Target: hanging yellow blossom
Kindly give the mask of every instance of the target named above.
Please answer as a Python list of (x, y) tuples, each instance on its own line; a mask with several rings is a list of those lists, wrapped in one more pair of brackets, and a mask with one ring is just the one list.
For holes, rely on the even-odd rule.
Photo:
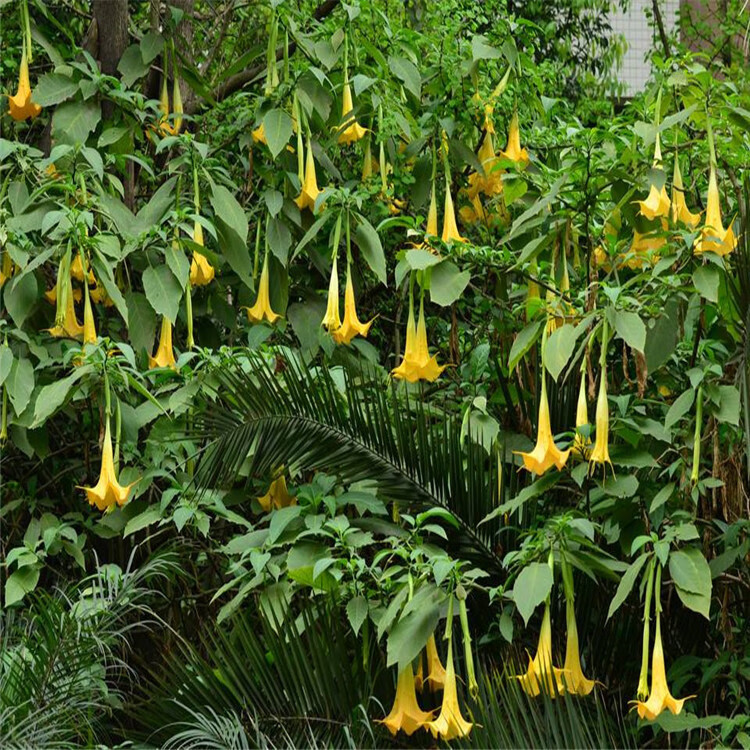
[(444, 689), (446, 681), (446, 671), (440, 660), (437, 648), (434, 633), (428, 639), (426, 646), (427, 675), (424, 681), (433, 692)]
[(74, 300), (75, 299), (71, 281), (69, 276), (64, 282), (67, 286), (66, 301), (64, 312), (60, 310), (60, 300), (57, 299), (57, 292), (55, 288), (55, 299), (57, 306), (55, 325), (47, 331), (54, 337), (67, 337), (80, 339), (85, 329), (78, 322), (75, 311)]
[(473, 724), (463, 718), (458, 701), (457, 692), (457, 684), (452, 651), (452, 638), (449, 642), (446, 662), (447, 666), (440, 713), (437, 718), (427, 724), (428, 728), (435, 739), (439, 737), (445, 741), (468, 736), (471, 731)]
[(731, 225), (725, 230), (723, 226), (720, 205), (720, 197), (715, 167), (711, 164), (708, 193), (704, 226), (700, 229), (700, 235), (695, 244), (694, 250), (697, 255), (708, 251), (724, 257), (735, 249), (736, 239)]
[(264, 261), (259, 283), (257, 296), (255, 304), (251, 307), (245, 307), (249, 321), (255, 323), (261, 322), (265, 318), (269, 323), (273, 324), (281, 316), (273, 311), (270, 300), (269, 283), (268, 258), (266, 254)]
[(567, 601), (567, 615), (566, 619), (567, 631), (566, 654), (563, 672), (567, 692), (580, 695), (587, 695), (594, 689), (595, 681), (586, 678), (583, 674), (580, 659), (578, 636), (573, 599)]
[(97, 336), (93, 311), (89, 294), (88, 289), (85, 290), (84, 311), (83, 338), (83, 344), (96, 344), (97, 340)]
[(609, 435), (609, 419), (607, 395), (606, 370), (602, 365), (597, 403), (595, 425), (595, 442), (589, 458), (590, 465), (588, 470), (592, 473), (597, 463), (602, 464), (606, 473), (606, 463), (613, 469), (609, 453), (608, 443)]
[(42, 107), (31, 101), (32, 93), (30, 85), (28, 64), (26, 50), (24, 49), (19, 70), (19, 77), (17, 91), (15, 95), (9, 97), (9, 112), (12, 118), (17, 121), (23, 121), (29, 118), (34, 118), (40, 114)]
[(410, 736), (417, 730), (426, 726), (433, 716), (432, 711), (422, 711), (418, 704), (415, 689), (414, 675), (412, 665), (408, 664), (399, 674), (397, 683), (396, 694), (393, 706), (389, 714), (380, 723), (384, 724), (394, 737), (400, 730)]
[(78, 487), (85, 491), (90, 505), (95, 505), (101, 511), (111, 512), (116, 505), (122, 506), (126, 503), (131, 489), (140, 480), (136, 480), (130, 484), (125, 486), (119, 484), (115, 469), (109, 418), (107, 415), (104, 440), (102, 447), (102, 460), (99, 480), (94, 487)]
[(639, 269), (643, 266), (644, 262), (651, 261), (652, 257), (666, 245), (666, 237), (651, 232), (642, 234), (635, 229), (632, 243), (628, 253), (625, 257), (624, 262), (630, 269)]
[(439, 231), (438, 228), (438, 216), (435, 183), (433, 179), (431, 189), (431, 196), (427, 219), (426, 234), (429, 236), (438, 236)]
[[(666, 183), (660, 189), (653, 182), (650, 186), (649, 195), (645, 201), (638, 201), (640, 214), (650, 220), (658, 218), (666, 219), (670, 213), (670, 200), (666, 188)], [(657, 133), (656, 137), (653, 169), (658, 171), (663, 175), (662, 164), (662, 158), (659, 134)]]
[(156, 354), (152, 357), (149, 357), (149, 369), (162, 368), (170, 368), (176, 371), (176, 361), (173, 348), (172, 339), (172, 322), (165, 316), (162, 317), (160, 339)]
[(446, 367), (437, 364), (437, 355), (430, 357), (427, 341), (423, 299), (420, 303), (419, 322), (415, 325), (414, 321), (413, 300), (410, 299), (410, 307), (407, 325), (405, 350), (402, 363), (391, 371), (393, 376), (413, 383), (422, 380), (434, 382)]
[(114, 303), (111, 297), (107, 293), (105, 289), (102, 285), (95, 285), (90, 291), (91, 300), (97, 304), (102, 304), (106, 307), (112, 307)]
[(331, 334), (341, 327), (340, 307), (339, 298), (339, 287), (337, 265), (337, 257), (335, 256), (333, 261), (328, 293), (327, 308), (322, 324)]
[(496, 155), (492, 135), (494, 131), (487, 130), (477, 154), (478, 160), (482, 167), (483, 172), (473, 172), (469, 175), (467, 193), (470, 200), (474, 199), (479, 193), (483, 193), (489, 197), (502, 193), (503, 187), (502, 175), (503, 170), (498, 167), (499, 159)]
[(660, 616), (657, 609), (655, 640), (652, 658), (650, 695), (647, 701), (634, 701), (637, 708), (638, 714), (641, 719), (654, 720), (667, 708), (675, 715), (680, 713), (686, 700), (696, 696), (691, 696), (681, 699), (676, 699), (670, 694), (666, 676), (665, 663), (662, 644), (660, 621)]
[(0, 288), (11, 278), (14, 272), (15, 267), (9, 253), (6, 249), (3, 253), (2, 260), (0, 264)]
[(261, 124), (255, 129), (251, 131), (251, 136), (256, 143), (267, 145), (267, 142), (265, 133), (264, 122), (261, 120)]
[(366, 337), (374, 319), (366, 323), (362, 323), (358, 318), (356, 308), (351, 270), (349, 265), (347, 272), (347, 280), (345, 292), (345, 304), (343, 321), (340, 327), (332, 332), (332, 337), (336, 343), (348, 345), (355, 336), (359, 335)]
[(529, 665), (526, 673), (516, 676), (525, 692), (532, 697), (538, 696), (542, 690), (552, 698), (565, 693), (566, 689), (565, 682), (566, 670), (554, 667), (552, 663), (552, 637), (550, 607), (549, 603), (546, 603), (536, 654), (533, 659), (529, 656)]
[(537, 428), (538, 432), (535, 448), (530, 453), (514, 452), (522, 456), (524, 468), (538, 475), (543, 475), (550, 467), (555, 466), (560, 470), (564, 468), (571, 450), (560, 451), (555, 444), (551, 429), (550, 416), (546, 385), (546, 375), (544, 370), (541, 375), (541, 393)]
[[(190, 281), (191, 285), (196, 286), (207, 285), (212, 281), (215, 275), (215, 270), (206, 256), (199, 252), (194, 251), (190, 268)], [(197, 220), (194, 225), (193, 240), (197, 245), (204, 246), (203, 226)]]
[(295, 200), (300, 210), (307, 208), (314, 212), (316, 199), (321, 192), (318, 187), (313, 153), (310, 138), (308, 138), (306, 160), (304, 179), (300, 194)]
[(446, 191), (444, 208), (443, 229), (441, 238), (443, 242), (449, 243), (455, 241), (464, 243), (468, 240), (461, 236), (457, 226), (453, 202), (450, 190), (450, 185), (448, 180), (446, 180)]
[(296, 498), (289, 494), (285, 478), (283, 474), (272, 481), (266, 494), (257, 498), (259, 503), (265, 512), (269, 512), (272, 508), (277, 509), (297, 504)]
[(675, 223), (682, 223), (693, 229), (697, 227), (700, 221), (700, 214), (692, 213), (688, 208), (686, 202), (683, 181), (679, 165), (679, 160), (675, 155), (672, 194), (672, 221)]
[[(70, 271), (71, 276), (80, 282), (83, 282), (83, 267), (80, 253), (77, 253), (71, 262)], [(88, 278), (89, 284), (93, 284), (97, 283), (92, 270), (89, 266), (89, 271)]]
[(367, 133), (366, 129), (359, 125), (353, 113), (353, 102), (350, 84), (346, 81), (343, 88), (342, 116), (341, 120), (343, 129), (338, 136), (338, 143), (344, 145), (355, 142), (363, 137)]
[(522, 167), (528, 163), (529, 157), (527, 150), (521, 147), (520, 140), (520, 129), (517, 109), (515, 109), (510, 123), (508, 134), (508, 141), (506, 149), (501, 152), (501, 156), (516, 163), (517, 166)]

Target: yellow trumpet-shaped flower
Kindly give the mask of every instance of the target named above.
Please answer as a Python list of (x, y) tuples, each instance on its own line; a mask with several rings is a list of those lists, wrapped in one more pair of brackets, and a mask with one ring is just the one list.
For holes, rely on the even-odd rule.
[(422, 711), (419, 706), (416, 695), (414, 676), (412, 665), (408, 664), (399, 674), (397, 683), (396, 694), (393, 706), (390, 712), (380, 723), (384, 724), (394, 736), (401, 730), (408, 735), (412, 735), (416, 730), (425, 727), (433, 715), (431, 711)]
[(99, 284), (90, 290), (90, 296), (92, 301), (97, 304), (102, 304), (106, 307), (112, 307), (114, 303), (111, 297), (107, 293), (104, 287)]
[(161, 115), (157, 128), (160, 134), (164, 136), (173, 135), (177, 135), (180, 131), (182, 123), (182, 118), (183, 110), (179, 84), (176, 78), (175, 79), (173, 88), (174, 120), (173, 124), (169, 122), (170, 110), (168, 89), (166, 75), (162, 80), (159, 108)]
[(54, 337), (67, 337), (80, 339), (85, 330), (78, 322), (75, 311), (74, 294), (69, 275), (66, 281), (67, 287), (65, 310), (61, 315), (60, 306), (60, 300), (57, 299), (57, 294), (55, 289), (55, 298), (58, 308), (56, 312), (56, 322), (54, 326), (47, 331)]
[(473, 724), (463, 718), (458, 701), (457, 692), (457, 683), (452, 652), (452, 638), (448, 645), (447, 664), (441, 709), (438, 717), (428, 723), (427, 727), (436, 740), (440, 736), (445, 742), (458, 738), (467, 736), (471, 731)]
[(704, 227), (700, 231), (700, 235), (695, 244), (694, 251), (698, 254), (709, 251), (724, 256), (733, 251), (736, 245), (736, 239), (731, 224), (725, 231), (722, 221), (720, 205), (720, 197), (715, 167), (711, 165)]
[(569, 600), (567, 604), (567, 631), (566, 654), (564, 666), (564, 679), (567, 692), (580, 695), (587, 695), (594, 689), (595, 681), (587, 679), (583, 674), (580, 659), (578, 635), (573, 601)]
[(123, 506), (127, 501), (131, 489), (140, 480), (136, 480), (130, 484), (125, 486), (119, 484), (114, 465), (114, 460), (109, 419), (107, 415), (104, 441), (102, 447), (102, 460), (99, 480), (94, 487), (78, 487), (84, 490), (91, 505), (95, 505), (101, 511), (112, 511), (116, 505)]
[(477, 155), (484, 173), (474, 172), (468, 176), (469, 186), (467, 190), (467, 194), (470, 200), (474, 198), (480, 193), (490, 196), (502, 193), (503, 187), (502, 175), (503, 170), (498, 167), (499, 159), (496, 155), (491, 131), (487, 130)]
[(550, 416), (546, 385), (546, 375), (543, 371), (541, 376), (542, 382), (537, 429), (538, 433), (535, 448), (530, 453), (515, 452), (522, 456), (524, 468), (538, 475), (542, 475), (554, 465), (560, 470), (564, 468), (571, 450), (560, 451), (555, 444), (551, 429)]
[(272, 508), (277, 509), (297, 504), (296, 498), (288, 493), (285, 477), (282, 475), (272, 481), (266, 494), (257, 498), (259, 503), (265, 512), (269, 512)]
[(446, 191), (444, 207), (443, 227), (442, 234), (442, 241), (448, 243), (455, 241), (460, 242), (468, 241), (460, 235), (457, 225), (453, 201), (450, 190), (449, 180), (446, 180)]
[(392, 370), (392, 376), (412, 382), (416, 382), (420, 380), (435, 381), (446, 367), (437, 364), (437, 355), (430, 356), (427, 341), (423, 299), (420, 303), (419, 322), (415, 325), (414, 319), (413, 301), (410, 300), (409, 316), (407, 321), (406, 342), (403, 359), (400, 365)]
[(175, 116), (173, 126), (173, 134), (178, 134), (181, 130), (184, 112), (180, 86), (178, 77), (176, 73), (173, 82), (173, 104)]
[(300, 194), (295, 200), (300, 210), (307, 208), (314, 212), (316, 200), (321, 191), (318, 187), (316, 174), (314, 157), (310, 140), (308, 139), (304, 179)]
[(355, 336), (359, 335), (366, 337), (374, 319), (366, 323), (362, 323), (358, 318), (356, 308), (353, 283), (350, 266), (347, 271), (347, 279), (345, 293), (345, 300), (344, 317), (341, 326), (332, 333), (332, 337), (336, 343), (348, 345)]
[[(649, 194), (645, 201), (637, 201), (640, 208), (640, 213), (648, 219), (651, 220), (661, 217), (666, 220), (670, 213), (670, 200), (666, 190), (665, 184), (659, 189), (653, 182), (650, 187)], [(662, 172), (662, 158), (659, 134), (657, 133), (656, 137), (653, 168)]]
[(3, 252), (2, 261), (0, 264), (0, 289), (12, 276), (15, 269), (12, 259), (8, 251), (7, 250)]
[(700, 213), (692, 213), (688, 208), (686, 202), (683, 181), (679, 165), (679, 160), (675, 156), (672, 193), (672, 219), (674, 223), (682, 223), (693, 229), (697, 227), (700, 221)]
[(581, 458), (585, 459), (591, 444), (590, 436), (582, 434), (581, 428), (589, 425), (586, 391), (586, 376), (582, 373), (577, 404), (576, 417), (576, 432), (573, 445), (573, 449)]
[(505, 150), (501, 151), (501, 155), (505, 158), (515, 162), (517, 166), (525, 166), (529, 160), (529, 156), (527, 150), (521, 147), (520, 140), (520, 129), (517, 108), (512, 115), (508, 133), (508, 142)]
[(249, 322), (258, 323), (265, 319), (272, 324), (282, 316), (273, 311), (270, 300), (269, 283), (268, 258), (266, 254), (259, 282), (257, 298), (255, 304), (251, 307), (245, 307)]
[(149, 369), (162, 368), (170, 368), (176, 371), (176, 361), (173, 348), (172, 337), (172, 323), (166, 316), (162, 316), (160, 339), (156, 354), (152, 357), (149, 357)]
[(338, 143), (344, 145), (355, 142), (363, 137), (367, 132), (365, 128), (359, 125), (353, 113), (353, 102), (350, 84), (347, 80), (344, 85), (343, 90), (342, 113), (342, 129), (338, 136)]
[(427, 671), (427, 676), (424, 681), (432, 691), (436, 691), (444, 689), (446, 682), (447, 673), (439, 658), (434, 634), (428, 638), (426, 645)]
[(603, 464), (606, 473), (606, 463), (613, 469), (609, 453), (608, 443), (609, 437), (609, 418), (607, 394), (606, 374), (606, 370), (602, 367), (597, 403), (595, 423), (595, 440), (593, 448), (589, 457), (590, 466), (588, 471), (593, 472), (596, 463)]
[(9, 112), (12, 118), (17, 121), (23, 121), (29, 118), (34, 118), (40, 114), (42, 107), (31, 101), (32, 93), (30, 85), (28, 64), (26, 52), (24, 49), (21, 61), (17, 91), (15, 95), (8, 97), (9, 101)]
[[(191, 285), (196, 286), (207, 285), (212, 281), (215, 275), (215, 270), (206, 256), (199, 252), (194, 251), (190, 268), (190, 281)], [(195, 243), (204, 246), (204, 238), (202, 225), (196, 221), (194, 226), (193, 239)]]
[(366, 148), (364, 149), (363, 164), (361, 178), (361, 182), (366, 182), (375, 172), (378, 168), (378, 163), (373, 156), (371, 147), (370, 138), (368, 138), (366, 142)]
[(337, 266), (337, 257), (334, 257), (329, 285), (327, 305), (326, 312), (322, 324), (331, 333), (337, 330), (341, 327), (341, 323), (339, 297), (339, 286)]
[[(83, 267), (80, 253), (77, 253), (73, 259), (70, 266), (70, 275), (78, 281), (83, 282)], [(95, 284), (96, 282), (93, 272), (89, 266), (89, 271), (88, 278), (89, 284)]]
[(661, 635), (660, 617), (657, 613), (654, 648), (652, 656), (651, 679), (651, 688), (649, 697), (647, 701), (634, 701), (641, 719), (653, 720), (657, 717), (667, 708), (675, 715), (680, 713), (686, 700), (696, 696), (691, 696), (681, 699), (676, 699), (670, 694), (667, 682)]
[(263, 122), (255, 129), (251, 131), (251, 137), (256, 143), (267, 144), (265, 132), (264, 124)]
[(536, 654), (533, 659), (529, 656), (529, 665), (525, 674), (516, 676), (525, 692), (532, 697), (536, 697), (543, 691), (553, 698), (566, 692), (566, 670), (554, 667), (552, 663), (552, 637), (550, 607), (548, 602), (545, 608)]
[(632, 269), (640, 269), (646, 261), (650, 261), (652, 255), (656, 255), (656, 251), (661, 250), (666, 243), (666, 237), (653, 233), (648, 233), (642, 234), (634, 229), (634, 237), (629, 252), (626, 257), (625, 261), (625, 265)]

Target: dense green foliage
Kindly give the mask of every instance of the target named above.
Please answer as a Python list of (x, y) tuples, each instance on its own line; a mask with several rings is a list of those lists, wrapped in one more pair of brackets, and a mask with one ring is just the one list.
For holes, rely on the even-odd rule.
[(457, 745), (508, 747), (750, 746), (750, 173), (750, 69), (742, 42), (749, 9), (732, 0), (719, 20), (684, 22), (702, 41), (655, 36), (652, 79), (644, 92), (625, 102), (614, 71), (623, 46), (606, 21), (610, 2), (283, 2), (178, 0), (146, 3), (23, 0), (0, 5), (3, 41), (0, 71), (8, 97), (0, 118), (0, 503), (0, 745), (6, 747), (140, 744), (169, 747)]

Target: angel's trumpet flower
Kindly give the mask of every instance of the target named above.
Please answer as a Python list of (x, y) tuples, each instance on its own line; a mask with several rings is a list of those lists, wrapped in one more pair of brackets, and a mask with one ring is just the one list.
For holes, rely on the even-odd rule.
[(316, 200), (321, 191), (318, 187), (316, 174), (314, 157), (310, 139), (308, 138), (306, 159), (305, 172), (300, 194), (295, 200), (300, 210), (307, 208), (314, 212)]
[(392, 709), (382, 722), (394, 736), (401, 730), (408, 735), (412, 735), (416, 730), (425, 727), (432, 718), (432, 711), (421, 711), (417, 701), (412, 665), (408, 664), (399, 674), (397, 684), (396, 695)]
[(347, 80), (344, 84), (343, 90), (342, 113), (342, 129), (338, 136), (338, 143), (344, 145), (355, 142), (363, 137), (368, 131), (358, 123), (353, 113), (353, 102), (350, 84)]
[(354, 337), (358, 335), (366, 337), (374, 319), (366, 323), (360, 321), (357, 314), (351, 270), (351, 266), (348, 266), (345, 294), (344, 318), (340, 327), (331, 333), (336, 343), (348, 345)]
[(733, 251), (736, 245), (736, 239), (731, 225), (725, 230), (723, 226), (720, 205), (720, 197), (715, 166), (711, 165), (704, 227), (700, 231), (700, 235), (696, 241), (694, 248), (696, 255), (708, 251), (724, 256)]
[(269, 512), (272, 508), (278, 509), (296, 504), (296, 498), (289, 494), (285, 478), (283, 474), (272, 481), (266, 494), (257, 498), (259, 503), (265, 512)]
[(30, 85), (28, 64), (26, 50), (23, 50), (19, 72), (19, 77), (17, 91), (15, 95), (8, 97), (9, 101), (9, 112), (12, 118), (17, 121), (23, 121), (29, 118), (34, 118), (40, 114), (42, 107), (31, 101), (32, 93)]
[(152, 357), (149, 357), (149, 369), (162, 368), (170, 368), (176, 370), (176, 361), (173, 348), (172, 339), (172, 323), (166, 316), (162, 316), (160, 339), (156, 354)]
[(437, 718), (429, 722), (427, 726), (434, 738), (440, 738), (446, 742), (457, 738), (466, 737), (471, 731), (473, 724), (463, 718), (458, 701), (457, 690), (457, 682), (452, 651), (452, 638), (448, 647), (446, 675), (440, 712)]
[(672, 219), (674, 223), (682, 223), (693, 229), (697, 227), (700, 221), (700, 214), (692, 213), (688, 208), (686, 202), (683, 181), (679, 165), (679, 160), (675, 155), (672, 194)]
[[(215, 270), (209, 261), (207, 257), (198, 251), (194, 251), (190, 268), (190, 281), (191, 285), (196, 286), (207, 285), (212, 281), (215, 275)], [(196, 244), (204, 247), (204, 238), (202, 225), (196, 221), (194, 226), (193, 239)]]
[(550, 607), (549, 603), (546, 603), (536, 654), (533, 660), (529, 655), (529, 665), (525, 674), (516, 676), (525, 692), (532, 697), (536, 697), (544, 690), (552, 699), (565, 693), (565, 682), (566, 670), (554, 667), (552, 663), (552, 637)]
[(273, 311), (270, 300), (269, 281), (268, 258), (266, 254), (259, 282), (257, 298), (255, 304), (251, 307), (245, 307), (249, 321), (255, 323), (261, 322), (265, 318), (268, 322), (272, 324), (282, 316)]
[(508, 142), (505, 150), (501, 151), (501, 155), (505, 158), (515, 162), (517, 166), (523, 167), (528, 163), (529, 159), (528, 151), (520, 145), (520, 129), (517, 109), (515, 109), (510, 124), (508, 134)]

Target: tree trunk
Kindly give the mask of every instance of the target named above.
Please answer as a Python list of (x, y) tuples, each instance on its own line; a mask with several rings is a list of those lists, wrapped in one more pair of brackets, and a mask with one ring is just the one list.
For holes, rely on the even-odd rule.
[[(92, 11), (94, 21), (97, 27), (97, 37), (98, 41), (96, 57), (100, 64), (102, 73), (113, 76), (117, 76), (117, 66), (128, 44), (128, 0), (93, 0)], [(114, 109), (113, 102), (103, 102), (102, 109), (104, 119), (111, 119)]]

